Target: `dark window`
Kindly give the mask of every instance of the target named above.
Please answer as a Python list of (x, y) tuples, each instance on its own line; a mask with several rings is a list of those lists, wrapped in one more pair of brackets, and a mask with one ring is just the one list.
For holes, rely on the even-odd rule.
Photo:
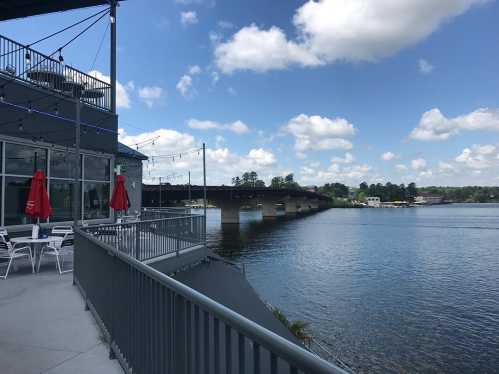
[(31, 218), (24, 213), (29, 190), (31, 186), (31, 177), (5, 177), (5, 200), (4, 223), (6, 225), (28, 224), (32, 222)]
[(89, 180), (104, 181), (109, 182), (110, 178), (110, 159), (106, 158), (91, 156), (85, 156), (85, 168), (84, 179)]
[[(50, 173), (52, 178), (66, 178), (73, 179), (75, 170), (75, 153), (72, 153), (64, 151), (52, 151), (50, 158)], [(81, 166), (81, 155), (80, 157), (80, 168)]]
[(110, 183), (86, 182), (84, 184), (84, 219), (87, 220), (92, 219), (96, 219), (109, 218), (109, 209)]
[(6, 143), (5, 156), (6, 154), (5, 169), (6, 174), (26, 175), (29, 176), (33, 175), (36, 170), (41, 170), (46, 174), (47, 158), (47, 150), (40, 148), (30, 147), (30, 146)]
[(50, 218), (51, 222), (56, 222), (69, 221), (73, 219), (72, 203), (73, 201), (73, 181), (51, 180), (50, 183), (50, 200), (53, 212)]

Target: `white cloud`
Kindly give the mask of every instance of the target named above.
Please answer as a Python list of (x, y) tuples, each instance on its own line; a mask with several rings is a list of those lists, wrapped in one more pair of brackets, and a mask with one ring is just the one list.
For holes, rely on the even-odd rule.
[(419, 59), (418, 64), (419, 69), (420, 73), (425, 74), (429, 74), (434, 70), (434, 66), (424, 59)]
[(139, 88), (138, 93), (139, 98), (143, 100), (146, 105), (150, 108), (152, 108), (153, 104), (159, 100), (163, 95), (163, 90), (161, 87), (155, 86), (145, 86)]
[(320, 61), (301, 46), (294, 42), (287, 41), (284, 32), (280, 29), (274, 26), (267, 30), (262, 30), (253, 24), (238, 31), (228, 42), (218, 44), (215, 50), (216, 63), (220, 70), (226, 73), (231, 73), (236, 70), (251, 70), (263, 72), (274, 69), (282, 69), (287, 67), (290, 63), (299, 64), (303, 66), (318, 65)]
[[(140, 148), (139, 151), (149, 156), (149, 161), (144, 162), (144, 177), (145, 183), (158, 183), (158, 176), (173, 184), (182, 183), (187, 183), (187, 175), (190, 170), (193, 184), (202, 184), (202, 155), (192, 151), (202, 146), (192, 135), (169, 129), (160, 129), (135, 135), (130, 135), (120, 128), (119, 133), (119, 141), (136, 149), (134, 145), (157, 137), (154, 144), (150, 142)], [(272, 176), (283, 174), (277, 169), (276, 158), (272, 151), (260, 148), (251, 149), (247, 154), (239, 154), (222, 145), (224, 139), (221, 137), (216, 141), (220, 143), (214, 148), (206, 148), (207, 178), (209, 185), (230, 184), (233, 176), (240, 175), (245, 171), (255, 170), (265, 181), (269, 182)], [(161, 155), (179, 154), (183, 153), (183, 157), (174, 159), (162, 157)], [(176, 175), (172, 180), (164, 177)]]
[(193, 129), (202, 130), (208, 130), (212, 129), (223, 130), (227, 130), (233, 132), (237, 134), (244, 134), (249, 132), (250, 128), (243, 122), (239, 120), (231, 123), (224, 124), (213, 121), (205, 120), (200, 120), (192, 118), (187, 121), (187, 126)]
[(251, 70), (262, 72), (273, 69), (282, 69), (292, 65), (313, 66), (340, 61), (364, 61), (373, 62), (392, 55), (402, 49), (413, 45), (425, 39), (447, 21), (465, 12), (474, 5), (484, 3), (486, 0), (343, 0), (309, 0), (297, 9), (293, 18), (297, 40), (289, 40), (282, 30), (274, 26), (266, 30), (253, 25), (244, 27), (237, 32), (227, 41), (218, 45), (215, 50), (215, 59), (218, 66), (224, 73), (230, 73), (236, 70)]
[(198, 20), (196, 11), (184, 11), (186, 12), (181, 12), (180, 16), (181, 22), (183, 25), (194, 24), (198, 23)]
[(248, 154), (249, 159), (256, 163), (257, 165), (262, 166), (268, 166), (272, 165), (276, 163), (276, 159), (273, 153), (269, 151), (267, 151), (261, 148), (257, 148), (259, 149), (251, 149), (249, 153)]
[(219, 73), (215, 71), (212, 71), (211, 73), (211, 77), (212, 83), (213, 85), (217, 84), (220, 78)]
[(393, 160), (396, 156), (393, 152), (387, 151), (389, 152), (386, 152), (381, 155), (381, 159), (385, 161), (389, 161)]
[(466, 148), (456, 157), (455, 161), (463, 164), (468, 167), (472, 169), (485, 169), (497, 164), (498, 156), (499, 156), (497, 147), (493, 145), (479, 145), (475, 144), (470, 148)]
[(189, 66), (188, 71), (189, 74), (192, 75), (196, 75), (201, 73), (202, 71), (201, 67), (198, 65), (192, 65), (194, 66)]
[(336, 182), (344, 183), (350, 185), (357, 185), (365, 179), (368, 178), (372, 168), (366, 164), (347, 164), (343, 163), (342, 165), (333, 161), (327, 169), (321, 169), (319, 163), (309, 163), (300, 168), (300, 182), (303, 184), (320, 184)]
[[(128, 92), (134, 90), (134, 85), (132, 81), (128, 82), (126, 86), (117, 81), (116, 86), (116, 104), (117, 108), (130, 108), (131, 99)], [(107, 83), (110, 83), (110, 76), (105, 75), (99, 71), (93, 70), (89, 72), (87, 74)]]
[(352, 142), (343, 138), (349, 137), (354, 135), (356, 131), (353, 125), (343, 118), (338, 118), (332, 119), (315, 115), (311, 116), (300, 114), (289, 121), (284, 127), (284, 131), (293, 135), (295, 139), (295, 149), (298, 153), (302, 153), (308, 150), (323, 150), (338, 149), (349, 150), (353, 148)]
[(411, 168), (416, 171), (420, 171), (425, 169), (427, 165), (427, 164), (426, 160), (422, 158), (418, 158), (411, 161)]
[(438, 166), (438, 171), (443, 174), (450, 174), (456, 172), (457, 170), (455, 166), (449, 163), (441, 161), (439, 161)]
[(499, 131), (499, 109), (485, 108), (480, 108), (470, 113), (452, 118), (445, 117), (438, 108), (435, 108), (423, 114), (417, 127), (413, 129), (409, 136), (411, 139), (424, 141), (441, 140), (446, 140), (453, 136), (458, 134), (462, 131), (476, 131), (480, 130), (493, 131)]
[(176, 88), (181, 94), (183, 96), (186, 98), (192, 97), (193, 93), (192, 88), (192, 77), (188, 75), (183, 75), (178, 82), (176, 86)]
[(331, 160), (332, 163), (349, 164), (351, 164), (355, 159), (353, 155), (351, 153), (347, 152), (346, 152), (343, 158), (339, 157), (333, 157)]
[(396, 167), (395, 168), (398, 172), (402, 173), (408, 170), (408, 167), (406, 165), (402, 164), (398, 164), (394, 166)]

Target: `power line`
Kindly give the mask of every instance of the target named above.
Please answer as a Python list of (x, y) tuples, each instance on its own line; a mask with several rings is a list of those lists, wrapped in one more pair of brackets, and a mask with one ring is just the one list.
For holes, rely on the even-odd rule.
[(68, 30), (94, 17), (104, 12), (108, 12), (110, 8), (106, 8), (106, 9), (100, 11), (73, 24), (53, 33), (26, 45), (12, 51), (0, 55), (0, 57), (3, 57), (9, 54), (14, 53), (21, 50), (25, 48), (30, 48), (30, 47), (46, 40), (50, 38)]
[(91, 71), (93, 70), (97, 59), (99, 55), (108, 30), (110, 25), (110, 23), (108, 23), (104, 32), (101, 40), (97, 51), (92, 63), (91, 68), (88, 70)]

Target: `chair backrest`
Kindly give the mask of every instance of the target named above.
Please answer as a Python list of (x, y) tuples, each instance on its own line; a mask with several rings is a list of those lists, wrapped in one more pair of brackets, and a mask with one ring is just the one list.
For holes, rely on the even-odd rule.
[(64, 237), (69, 234), (73, 234), (73, 230), (72, 226), (54, 226), (51, 231), (51, 235)]
[(67, 234), (64, 238), (61, 243), (60, 248), (68, 247), (72, 247), (74, 244), (74, 235), (70, 234), (72, 235)]
[(4, 257), (9, 256), (10, 258), (12, 247), (8, 241), (6, 240), (4, 235), (0, 234), (0, 257), (6, 258)]

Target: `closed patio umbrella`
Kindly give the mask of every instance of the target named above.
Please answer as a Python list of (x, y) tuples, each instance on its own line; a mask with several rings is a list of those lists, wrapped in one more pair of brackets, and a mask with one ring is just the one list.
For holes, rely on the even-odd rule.
[(119, 174), (116, 178), (116, 182), (114, 188), (112, 197), (109, 205), (116, 211), (124, 211), (128, 210), (129, 206), (128, 194), (125, 187), (125, 177)]
[(52, 211), (47, 191), (45, 185), (45, 174), (39, 170), (35, 172), (32, 178), (31, 185), (25, 210), (25, 213), (33, 218), (42, 219), (47, 219), (51, 215)]

